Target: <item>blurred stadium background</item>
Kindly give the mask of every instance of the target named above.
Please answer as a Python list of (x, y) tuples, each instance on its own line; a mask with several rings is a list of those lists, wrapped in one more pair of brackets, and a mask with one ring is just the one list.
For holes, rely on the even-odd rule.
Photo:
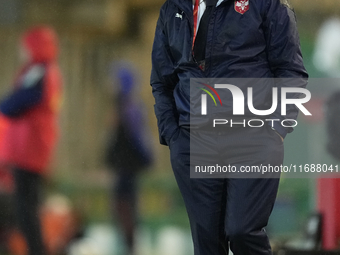
[[(184, 255), (191, 254), (191, 244), (186, 213), (170, 167), (168, 148), (159, 145), (155, 118), (153, 112), (153, 100), (149, 83), (151, 64), (150, 58), (155, 26), (162, 0), (0, 0), (0, 95), (3, 96), (9, 88), (18, 66), (18, 40), (21, 32), (32, 25), (41, 24), (48, 24), (54, 27), (59, 34), (61, 45), (60, 63), (64, 77), (65, 88), (62, 111), (61, 127), (62, 133), (57, 155), (52, 168), (52, 173), (45, 196), (56, 194), (66, 197), (80, 216), (85, 230), (90, 235), (99, 237), (103, 245), (97, 244), (103, 250), (86, 253), (96, 245), (88, 243), (84, 250), (78, 249), (75, 254), (119, 254), (120, 244), (119, 237), (110, 211), (111, 173), (103, 163), (105, 141), (108, 131), (107, 116), (113, 100), (108, 90), (110, 86), (109, 65), (113, 60), (126, 59), (133, 61), (140, 72), (138, 83), (140, 97), (147, 105), (148, 126), (152, 137), (153, 150), (156, 161), (152, 168), (141, 177), (140, 207), (139, 248), (141, 254), (169, 254)], [(269, 234), (275, 245), (300, 235), (308, 216), (316, 210), (316, 180), (308, 179), (286, 179), (282, 177), (278, 199), (268, 229)], [(312, 103), (319, 113), (318, 117), (311, 121), (300, 119), (300, 124), (286, 140), (285, 163), (301, 164), (321, 161), (335, 163), (327, 154), (325, 147), (326, 136), (321, 106), (325, 95), (321, 93)], [(305, 63), (311, 77), (327, 77), (326, 73), (319, 72), (313, 64), (313, 53), (318, 31), (323, 22), (334, 16), (340, 16), (340, 0), (290, 0), (296, 13)]]

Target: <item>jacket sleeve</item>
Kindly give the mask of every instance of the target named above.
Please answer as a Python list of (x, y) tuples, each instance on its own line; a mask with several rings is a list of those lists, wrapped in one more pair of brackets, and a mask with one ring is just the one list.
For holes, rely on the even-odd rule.
[(127, 125), (126, 125), (130, 135), (131, 142), (133, 146), (139, 153), (140, 157), (143, 162), (144, 166), (148, 166), (153, 162), (152, 156), (149, 145), (147, 139), (147, 134), (144, 121), (144, 116), (143, 105), (132, 105), (129, 110), (126, 111), (126, 117), (123, 121), (125, 120)]
[(169, 46), (163, 20), (166, 3), (161, 9), (160, 15), (157, 23), (153, 47), (152, 54), (152, 66), (151, 79), (150, 83), (152, 87), (152, 92), (155, 99), (155, 103), (154, 108), (157, 119), (160, 139), (160, 143), (164, 145), (169, 145), (170, 139), (176, 132), (178, 128), (178, 116), (173, 91), (178, 81), (178, 76), (175, 74), (173, 61), (169, 50)]
[[(307, 72), (304, 66), (302, 56), (294, 11), (285, 2), (285, 0), (268, 0), (265, 13), (263, 26), (267, 44), (267, 54), (270, 67), (273, 74), (276, 79), (277, 83), (276, 85), (279, 89), (283, 87), (294, 87), (305, 88), (307, 84), (308, 76)], [(281, 121), (284, 119), (292, 119), (296, 120), (298, 113), (298, 108), (294, 105), (287, 105), (287, 114), (284, 116), (281, 115), (281, 94), (279, 94), (278, 107), (271, 117), (271, 119), (278, 119)], [(283, 137), (285, 137), (287, 133), (294, 131), (292, 127), (286, 128), (282, 127), (281, 124), (275, 121), (274, 124), (274, 129)], [(287, 98), (298, 98), (302, 95), (299, 93), (289, 93)]]
[(44, 66), (35, 66), (29, 70), (22, 80), (22, 84), (3, 100), (0, 104), (0, 112), (4, 114), (5, 116), (13, 118), (19, 117), (28, 110), (39, 103), (42, 99), (43, 87), (43, 83), (45, 72)]

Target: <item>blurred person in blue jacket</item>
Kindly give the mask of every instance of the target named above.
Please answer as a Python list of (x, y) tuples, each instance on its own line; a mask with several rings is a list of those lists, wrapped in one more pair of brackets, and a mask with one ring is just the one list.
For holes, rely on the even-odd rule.
[(143, 109), (145, 106), (134, 97), (136, 78), (136, 72), (130, 63), (121, 61), (113, 63), (111, 70), (112, 79), (116, 96), (112, 115), (116, 115), (115, 121), (112, 125), (106, 153), (106, 162), (109, 167), (113, 169), (116, 174), (116, 180), (114, 186), (114, 209), (123, 233), (128, 255), (135, 254), (135, 231), (137, 223), (138, 209), (137, 201), (138, 199), (137, 193), (138, 189), (137, 178), (140, 172), (151, 164), (152, 160), (151, 152), (146, 139), (145, 121)]

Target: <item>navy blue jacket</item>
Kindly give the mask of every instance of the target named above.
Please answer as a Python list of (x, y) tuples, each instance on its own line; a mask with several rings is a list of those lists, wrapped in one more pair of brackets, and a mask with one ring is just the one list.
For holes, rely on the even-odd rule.
[[(157, 118), (161, 144), (167, 145), (179, 126), (190, 125), (190, 78), (298, 78), (302, 82), (295, 82), (297, 87), (305, 87), (308, 75), (304, 67), (302, 57), (294, 12), (279, 0), (249, 0), (249, 10), (243, 14), (236, 12), (234, 0), (224, 0), (220, 5), (216, 7), (211, 17), (208, 31), (206, 49), (206, 61), (204, 73), (193, 60), (192, 53), (193, 29), (193, 9), (192, 0), (167, 0), (160, 10), (160, 14), (157, 24), (152, 54), (152, 65), (151, 82), (153, 94), (155, 98), (155, 113)], [(280, 125), (274, 125), (275, 129), (284, 137), (293, 128), (285, 128)], [(286, 119), (296, 119), (298, 112), (296, 108), (292, 109), (288, 109)], [(278, 109), (270, 118), (283, 119)], [(271, 94), (271, 88), (267, 91), (260, 92), (266, 94)]]

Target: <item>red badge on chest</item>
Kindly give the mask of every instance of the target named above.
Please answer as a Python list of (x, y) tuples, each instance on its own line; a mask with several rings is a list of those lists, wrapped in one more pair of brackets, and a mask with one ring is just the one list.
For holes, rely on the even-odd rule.
[(249, 0), (235, 0), (235, 11), (243, 15), (243, 14), (249, 10)]

